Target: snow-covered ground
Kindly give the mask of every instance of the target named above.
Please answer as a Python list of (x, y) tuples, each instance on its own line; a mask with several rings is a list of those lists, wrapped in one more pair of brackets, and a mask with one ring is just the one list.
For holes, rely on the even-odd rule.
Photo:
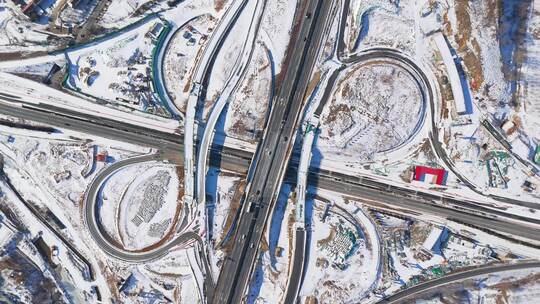
[(148, 247), (157, 243), (165, 237), (176, 222), (180, 212), (180, 206), (177, 202), (180, 196), (179, 189), (180, 182), (178, 178), (178, 173), (175, 166), (156, 163), (145, 163), (145, 164), (129, 166), (117, 172), (108, 179), (104, 185), (101, 196), (102, 201), (99, 212), (101, 220), (108, 234), (129, 250), (138, 250)]
[[(16, 215), (16, 219), (29, 231), (19, 243), (20, 248), (24, 242), (25, 253), (34, 255), (32, 263), (43, 266), (35, 273), (43, 272), (42, 282), (47, 282), (47, 278), (61, 280), (60, 291), (77, 302), (92, 302), (92, 286), (97, 285), (102, 297), (120, 299), (125, 303), (136, 303), (143, 292), (155, 292), (156, 300), (165, 297), (186, 303), (194, 303), (198, 296), (184, 250), (173, 250), (165, 259), (149, 263), (141, 269), (116, 261), (104, 259), (83, 226), (80, 210), (84, 192), (92, 180), (107, 164), (94, 161), (95, 153), (107, 152), (111, 162), (151, 152), (147, 149), (73, 132), (53, 133), (17, 129), (1, 125), (0, 130), (0, 150), (3, 156), (4, 171), (25, 200), (44, 210), (44, 215), (48, 211), (66, 226), (63, 232), (90, 261), (99, 260), (101, 264), (92, 264), (98, 280), (94, 282), (88, 281), (88, 273), (55, 236), (24, 208), (4, 184), (0, 185), (1, 190), (0, 207), (4, 200), (9, 208), (0, 210), (11, 210)], [(165, 220), (174, 216), (180, 182), (176, 176), (177, 170), (173, 165), (151, 164), (139, 172), (125, 175), (121, 170), (118, 175), (131, 184), (131, 188), (118, 188), (117, 195), (124, 196), (127, 215), (138, 211), (137, 204), (141, 203), (141, 194), (146, 190), (152, 192), (152, 178), (156, 179), (160, 173), (167, 173), (169, 182), (163, 204), (149, 224), (143, 223), (146, 228), (134, 232), (128, 221), (125, 242), (134, 249), (149, 245), (160, 239), (161, 235), (152, 238), (145, 235), (152, 230), (152, 222), (163, 224), (157, 218)], [(49, 268), (26, 240), (41, 235), (49, 245), (58, 247), (58, 257), (53, 257), (64, 269), (58, 274)], [(25, 275), (26, 285), (13, 286), (5, 280), (0, 298), (16, 289), (21, 299), (29, 299), (23, 288), (33, 288), (32, 275)], [(1, 244), (15, 244), (16, 230), (10, 238), (5, 230), (7, 219), (0, 213)], [(112, 283), (127, 279), (134, 272), (134, 280), (130, 279), (125, 287)], [(119, 227), (118, 221), (110, 222), (105, 227)], [(3, 267), (1, 273), (9, 275), (11, 267)], [(114, 217), (117, 213), (112, 209), (105, 212)], [(22, 300), (31, 303), (42, 301)], [(159, 188), (166, 184), (159, 181)], [(18, 251), (10, 246), (10, 252)], [(34, 297), (43, 294), (34, 292)], [(108, 195), (114, 196), (110, 192), (104, 191)], [(48, 290), (54, 292), (52, 285)], [(167, 223), (167, 228), (173, 223)], [(135, 234), (130, 238), (129, 233)]]
[(56, 133), (48, 134), (43, 132), (23, 130), (2, 126), (0, 130), (0, 149), (4, 158), (4, 170), (19, 190), (37, 203), (45, 206), (59, 217), (66, 217), (71, 224), (82, 229), (79, 211), (85, 191), (95, 176), (106, 164), (95, 161), (95, 154), (107, 152), (111, 160), (116, 161), (139, 154), (148, 153), (147, 149), (103, 139), (76, 139), (85, 137), (75, 133)]
[(163, 70), (166, 89), (177, 107), (180, 111), (185, 112), (188, 97), (190, 92), (192, 76), (198, 56), (202, 51), (204, 44), (211, 32), (211, 30), (216, 24), (216, 18), (209, 14), (199, 16), (178, 28), (169, 42), (164, 59), (164, 65)]
[(376, 46), (384, 46), (396, 48), (403, 50), (409, 53), (414, 53), (416, 41), (415, 32), (415, 19), (418, 13), (415, 9), (416, 3), (412, 1), (407, 1), (351, 0), (350, 8), (347, 20), (347, 26), (345, 32), (345, 42), (347, 51), (354, 51)]
[(2, 70), (3, 72), (12, 73), (16, 75), (20, 75), (24, 77), (36, 77), (35, 79), (38, 81), (42, 81), (48, 74), (55, 63), (60, 66), (63, 66), (67, 61), (60, 59), (56, 61), (45, 62), (47, 63), (36, 64), (25, 66), (19, 66), (8, 68)]
[[(69, 68), (70, 74), (66, 82), (67, 87), (112, 103), (140, 110), (163, 115), (159, 99), (151, 91), (152, 68), (151, 63), (153, 56), (153, 50), (160, 34), (167, 25), (160, 20), (156, 18), (145, 23), (116, 40), (115, 44), (108, 47), (89, 48), (87, 51), (69, 52), (67, 58), (71, 64)], [(156, 29), (157, 33), (152, 33), (152, 29)]]
[(355, 161), (371, 161), (375, 154), (396, 148), (406, 141), (418, 131), (421, 124), (425, 106), (421, 92), (413, 77), (405, 70), (390, 63), (366, 63), (343, 72), (342, 77), (337, 81), (336, 88), (332, 96), (321, 115), (321, 132), (317, 142), (317, 146), (324, 158), (331, 158), (335, 155), (343, 155)]
[(79, 113), (92, 115), (130, 123), (140, 125), (170, 133), (176, 133), (180, 126), (178, 120), (169, 119), (135, 111), (136, 110), (121, 110), (104, 105), (95, 103), (81, 97), (72, 95), (52, 88), (44, 84), (34, 82), (30, 80), (15, 76), (11, 74), (0, 72), (0, 85), (4, 88), (3, 92), (15, 96), (20, 96), (24, 102), (32, 104), (39, 104), (41, 103), (71, 110), (76, 109)]
[(154, 12), (157, 12), (169, 8), (166, 1), (138, 0), (118, 0), (114, 1), (111, 1), (103, 15), (98, 21), (98, 25), (108, 30), (120, 28), (129, 25), (146, 16)]
[[(372, 287), (378, 281), (380, 257), (380, 243), (373, 222), (368, 219), (360, 207), (342, 202), (312, 200), (312, 214), (307, 216), (311, 218), (311, 241), (309, 245), (309, 261), (306, 268), (306, 277), (311, 278), (302, 285), (301, 297), (315, 296), (320, 303), (331, 303), (335, 301), (343, 303), (361, 299)], [(343, 243), (343, 236), (352, 237), (351, 248), (347, 247), (338, 253), (334, 251), (340, 244), (339, 238)]]
[(214, 64), (211, 67), (211, 72), (206, 92), (206, 99), (204, 105), (201, 110), (202, 118), (206, 119), (211, 108), (225, 87), (231, 75), (236, 67), (241, 56), (243, 44), (250, 28), (251, 21), (254, 17), (257, 5), (257, 1), (250, 1), (245, 6), (230, 31), (234, 35), (229, 35), (220, 48)]
[(258, 303), (278, 303), (283, 300), (285, 295), (288, 277), (290, 273), (293, 245), (292, 234), (293, 236), (292, 226), (294, 219), (294, 206), (291, 194), (291, 185), (285, 184), (281, 187), (281, 191), (270, 221), (267, 234), (263, 241), (263, 251), (259, 257), (255, 271), (248, 293), (248, 299), (253, 302)]
[(16, 55), (8, 57), (8, 59), (13, 59), (25, 54), (35, 52), (52, 50), (59, 46), (62, 41), (47, 33), (47, 24), (46, 20), (36, 22), (32, 22), (28, 17), (23, 14), (21, 8), (14, 4), (15, 1), (2, 1), (0, 4), (0, 53), (10, 53)]
[[(341, 294), (340, 303), (358, 303), (362, 298), (362, 303), (375, 303), (384, 295), (390, 295), (401, 289), (464, 267), (479, 265), (499, 261), (507, 261), (518, 258), (536, 258), (539, 254), (538, 250), (518, 246), (503, 239), (483, 233), (473, 228), (467, 228), (430, 215), (420, 214), (413, 216), (399, 211), (379, 208), (368, 203), (333, 192), (310, 189), (310, 192), (316, 195), (316, 199), (325, 203), (315, 203), (313, 209), (312, 226), (314, 239), (318, 235), (322, 238), (330, 233), (323, 228), (333, 222), (339, 222), (339, 217), (345, 215), (350, 219), (358, 219), (366, 246), (371, 252), (372, 263), (366, 262), (361, 270), (368, 272), (347, 281), (347, 284), (335, 284), (336, 290), (326, 292), (330, 298), (322, 301), (323, 290), (331, 290), (330, 286), (346, 274), (338, 275), (337, 279), (325, 281), (310, 289), (312, 293), (306, 293), (306, 287), (311, 285), (311, 279), (304, 283), (303, 294), (307, 299), (317, 298), (320, 303), (333, 303), (332, 299)], [(314, 263), (311, 257), (322, 256), (328, 259), (330, 255), (323, 250), (310, 248), (310, 263)], [(326, 271), (339, 272), (353, 271), (356, 263), (343, 270), (329, 267)], [(348, 293), (343, 290), (356, 285), (359, 289), (355, 292)], [(310, 266), (311, 277), (321, 275)], [(328, 208), (324, 223), (321, 224), (325, 208)], [(371, 278), (362, 285), (360, 279)], [(363, 259), (371, 256), (364, 253)], [(343, 212), (335, 212), (341, 207)], [(380, 253), (380, 261), (376, 257)]]
[[(9, 213), (11, 217), (15, 217), (19, 231), (24, 234), (22, 240), (14, 238), (10, 245), (0, 250), (2, 252), (0, 277), (6, 276), (7, 280), (3, 279), (0, 294), (0, 299), (4, 296), (14, 293), (15, 298), (20, 297), (22, 302), (37, 300), (46, 300), (47, 293), (54, 294), (59, 300), (76, 302), (85, 301), (94, 301), (96, 296), (92, 291), (93, 282), (89, 276), (89, 269), (85, 269), (82, 263), (67, 246), (26, 207), (8, 184), (3, 179), (0, 185), (2, 195), (0, 202), (1, 209)], [(108, 296), (109, 292), (101, 273), (97, 273), (95, 284), (99, 285), (104, 296)], [(71, 235), (69, 238), (77, 249), (86, 251), (89, 249), (78, 236)], [(93, 257), (85, 254), (95, 271), (97, 264)], [(31, 203), (37, 198), (29, 198), (25, 194), (25, 199)], [(62, 267), (53, 267), (56, 265), (62, 265)], [(41, 286), (45, 288), (37, 288)]]
[(538, 96), (540, 96), (540, 1), (535, 0), (529, 16), (525, 48), (525, 55), (520, 72), (521, 76), (520, 93), (520, 97), (523, 110), (521, 113), (523, 128), (530, 137), (529, 146), (540, 145), (540, 102), (538, 102)]
[(261, 25), (260, 35), (259, 39), (263, 41), (270, 51), (275, 67), (276, 74), (279, 74), (282, 68), (283, 61), (284, 61), (291, 34), (291, 29), (297, 6), (297, 1), (291, 0), (275, 0), (273, 1), (267, 1), (265, 12)]
[(247, 141), (256, 141), (260, 136), (260, 131), (264, 129), (264, 124), (266, 120), (270, 98), (270, 92), (272, 85), (272, 67), (268, 57), (267, 48), (258, 42), (255, 46), (256, 49), (251, 62), (241, 85), (232, 97), (227, 109), (224, 130), (227, 136), (241, 139)]

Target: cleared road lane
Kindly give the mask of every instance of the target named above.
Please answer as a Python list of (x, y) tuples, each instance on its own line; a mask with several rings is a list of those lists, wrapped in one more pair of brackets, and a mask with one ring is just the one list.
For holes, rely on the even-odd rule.
[(457, 273), (446, 275), (438, 279), (432, 280), (412, 287), (397, 293), (376, 303), (379, 304), (394, 304), (412, 301), (414, 296), (418, 296), (420, 293), (427, 292), (436, 288), (440, 288), (446, 285), (459, 282), (468, 279), (489, 274), (515, 270), (538, 268), (540, 267), (540, 262), (536, 261), (525, 261), (513, 264), (495, 265), (487, 265)]
[[(122, 124), (116, 128), (116, 122), (96, 117), (72, 117), (68, 115), (61, 115), (37, 109), (26, 108), (15, 105), (0, 103), (0, 112), (5, 115), (17, 117), (36, 122), (112, 139), (155, 148), (162, 150), (165, 155), (175, 155), (182, 159), (183, 146), (181, 136), (137, 127), (130, 124)], [(355, 188), (361, 187), (364, 191), (378, 191), (378, 200), (391, 202), (399, 207), (413, 209), (422, 212), (460, 219), (463, 223), (477, 226), (481, 228), (493, 230), (508, 234), (524, 237), (530, 236), (537, 241), (539, 233), (530, 233), (539, 230), (516, 223), (509, 225), (503, 218), (512, 216), (496, 210), (485, 210), (481, 212), (498, 215), (500, 219), (491, 219), (487, 222), (476, 220), (476, 216), (467, 215), (463, 212), (459, 212), (454, 208), (441, 205), (427, 205), (424, 200), (407, 198), (411, 203), (407, 204), (400, 203), (400, 198), (394, 194), (385, 192), (380, 183), (370, 182), (374, 185), (357, 185), (358, 178), (353, 176), (332, 177), (333, 174), (320, 175), (319, 170), (314, 170), (310, 178), (310, 185), (314, 185), (322, 189), (335, 190), (337, 185), (346, 195), (348, 186)], [(252, 153), (225, 147), (213, 147), (210, 157), (211, 166), (220, 166), (224, 169), (242, 173), (246, 173), (252, 157)], [(461, 201), (473, 208), (481, 208), (480, 204)], [(524, 223), (530, 219), (515, 217), (516, 222), (519, 218)], [(493, 221), (507, 224), (493, 225)], [(422, 193), (417, 194), (421, 197), (426, 195)]]

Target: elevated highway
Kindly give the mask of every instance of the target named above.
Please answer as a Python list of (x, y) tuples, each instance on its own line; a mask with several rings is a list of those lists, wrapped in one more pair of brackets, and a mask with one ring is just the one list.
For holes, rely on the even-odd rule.
[(232, 252), (224, 262), (214, 296), (213, 303), (240, 303), (244, 298), (259, 251), (259, 244), (269, 216), (272, 210), (280, 188), (291, 153), (298, 122), (304, 103), (304, 96), (319, 49), (322, 39), (322, 35), (327, 23), (328, 11), (334, 1), (313, 0), (299, 3), (305, 6), (305, 10), (298, 10), (297, 19), (300, 23), (300, 28), (297, 39), (292, 47), (293, 51), (289, 61), (283, 83), (273, 104), (267, 126), (261, 143), (250, 169), (251, 174), (232, 246)]
[[(322, 168), (316, 168), (310, 167), (309, 184), (323, 189), (338, 190), (334, 185), (339, 185), (344, 194), (353, 188), (360, 187), (364, 189), (360, 192), (369, 192), (377, 195), (379, 200), (394, 202), (395, 206), (416, 211), (462, 219), (464, 223), (474, 225), (487, 230), (497, 230), (510, 236), (519, 237), (534, 237), (531, 239), (540, 241), (534, 234), (526, 234), (527, 231), (531, 232), (537, 231), (540, 221), (507, 213), (498, 209), (487, 208), (484, 204), (473, 201), (450, 197), (443, 193), (428, 193), (404, 187), (389, 185), (369, 177), (349, 175)], [(85, 115), (81, 116), (74, 111), (65, 111), (65, 109), (38, 109), (17, 104), (0, 103), (0, 112), (6, 115), (57, 127), (154, 148), (159, 150), (166, 156), (176, 155), (182, 161), (182, 155), (177, 151), (182, 151), (183, 146), (181, 135), (171, 134), (141, 127), (131, 124), (121, 123), (104, 118)], [(235, 149), (231, 147), (213, 147), (209, 157), (211, 166), (219, 166), (223, 169), (246, 174), (254, 154), (242, 149)], [(478, 215), (490, 220), (488, 222), (478, 221), (473, 218), (463, 217), (462, 214)], [(496, 223), (509, 221), (515, 225), (511, 227), (502, 226), (497, 227)], [(406, 198), (413, 203), (400, 203), (399, 198)], [(295, 176), (286, 178), (293, 182), (297, 180)], [(293, 156), (293, 171), (295, 161)]]
[(186, 109), (184, 129), (184, 196), (186, 204), (194, 209), (193, 203), (195, 192), (194, 158), (196, 123), (197, 106), (200, 101), (204, 102), (205, 95), (204, 91), (208, 83), (211, 69), (222, 46), (232, 27), (247, 4), (247, 0), (234, 0), (220, 21), (216, 28), (203, 52), (202, 58), (197, 63), (195, 68), (193, 82)]

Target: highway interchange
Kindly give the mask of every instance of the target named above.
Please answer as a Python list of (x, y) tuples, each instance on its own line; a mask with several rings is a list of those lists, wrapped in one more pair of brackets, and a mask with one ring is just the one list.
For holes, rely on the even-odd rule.
[[(209, 165), (245, 174), (250, 177), (241, 213), (233, 241), (233, 252), (225, 261), (212, 297), (206, 300), (213, 303), (240, 303), (245, 295), (259, 252), (259, 243), (283, 180), (294, 182), (294, 173), (297, 162), (292, 147), (304, 104), (306, 91), (334, 1), (307, 0), (302, 18), (297, 40), (283, 84), (275, 98), (263, 139), (255, 154), (232, 147), (209, 146)], [(192, 142), (180, 134), (167, 133), (135, 125), (80, 113), (43, 104), (25, 104), (24, 100), (0, 94), (0, 112), (7, 115), (71, 130), (154, 148), (156, 153), (118, 162), (106, 168), (95, 178), (85, 196), (84, 217), (90, 233), (100, 248), (108, 255), (114, 258), (134, 263), (153, 260), (165, 255), (171, 248), (194, 241), (202, 243), (201, 235), (192, 231), (183, 231), (177, 238), (152, 251), (136, 252), (123, 250), (103, 230), (97, 220), (100, 188), (109, 177), (126, 166), (144, 162), (168, 160), (180, 164), (197, 144), (197, 137), (191, 133)], [(319, 168), (310, 168), (308, 183), (315, 187), (339, 192), (377, 206), (432, 214), (472, 226), (487, 231), (497, 231), (513, 241), (535, 247), (540, 238), (534, 221), (469, 202), (388, 185), (365, 177), (348, 175)], [(380, 303), (394, 303), (431, 288), (482, 274), (526, 267), (540, 267), (536, 261), (495, 267), (490, 266), (456, 274), (417, 286), (385, 299)], [(386, 49), (373, 49), (342, 60), (345, 64), (354, 64), (375, 58), (389, 58), (405, 65), (414, 72), (430, 104), (435, 102), (429, 79), (413, 61), (399, 53)], [(433, 118), (432, 141), (439, 157), (445, 161), (445, 153), (437, 147), (438, 137)], [(296, 277), (291, 280), (300, 284), (302, 272), (295, 272)], [(205, 67), (203, 75), (206, 80), (210, 72)], [(301, 249), (304, 238), (297, 238), (298, 245)], [(292, 301), (296, 294), (291, 294), (285, 303)], [(530, 204), (516, 201), (515, 203), (537, 208)], [(433, 103), (430, 116), (435, 117)], [(190, 143), (191, 148), (186, 149), (184, 142)], [(205, 262), (206, 273), (211, 273)], [(220, 41), (211, 52), (219, 48)], [(327, 92), (331, 91), (332, 83), (327, 88)]]
[(306, 1), (299, 32), (281, 89), (274, 99), (269, 119), (259, 148), (250, 167), (251, 174), (237, 225), (232, 252), (223, 265), (214, 296), (213, 303), (241, 303), (246, 293), (259, 251), (259, 246), (265, 227), (279, 191), (291, 153), (300, 113), (304, 105), (304, 96), (322, 39), (322, 33), (325, 28), (329, 10), (333, 1)]

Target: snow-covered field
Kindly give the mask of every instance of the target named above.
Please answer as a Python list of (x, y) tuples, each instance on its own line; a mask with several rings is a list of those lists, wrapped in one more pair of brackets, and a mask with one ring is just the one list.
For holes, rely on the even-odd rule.
[[(321, 201), (313, 200), (313, 212), (311, 216), (311, 226), (314, 227), (309, 245), (309, 262), (307, 266), (306, 277), (311, 278), (302, 285), (301, 296), (306, 297), (311, 296), (317, 298), (320, 303), (331, 303), (335, 301), (343, 303), (363, 298), (378, 280), (380, 244), (373, 224), (358, 205), (345, 204), (333, 201)], [(333, 251), (333, 246), (340, 246), (336, 240), (338, 234), (348, 234), (354, 238), (353, 244), (344, 258)], [(333, 203), (333, 206), (326, 206)]]
[(414, 19), (418, 17), (417, 4), (424, 1), (406, 1), (352, 0), (351, 5), (347, 19), (347, 26), (345, 32), (345, 42), (347, 51), (352, 52), (363, 49), (376, 46), (386, 46), (400, 49), (413, 54), (416, 52), (416, 34), (417, 30)]
[(280, 73), (287, 49), (291, 33), (291, 28), (296, 10), (297, 1), (291, 0), (275, 0), (273, 1), (268, 1), (262, 21), (259, 39), (263, 41), (270, 51), (275, 65), (276, 74)]
[[(118, 104), (140, 110), (160, 113), (160, 102), (151, 91), (151, 69), (152, 51), (159, 35), (166, 25), (159, 18), (145, 23), (122, 37), (112, 46), (105, 48), (91, 48), (86, 51), (69, 53), (68, 59), (71, 63), (70, 70), (70, 75), (66, 83), (71, 88), (107, 101), (114, 104)], [(161, 29), (157, 34), (153, 34), (152, 30), (156, 28)]]
[[(538, 250), (524, 251), (503, 239), (480, 232), (475, 229), (462, 226), (425, 214), (413, 215), (394, 210), (380, 209), (371, 203), (355, 199), (334, 192), (309, 189), (310, 193), (317, 194), (312, 213), (305, 213), (311, 221), (313, 239), (310, 245), (310, 265), (306, 277), (313, 278), (321, 276), (321, 272), (334, 279), (322, 280), (314, 287), (312, 280), (305, 281), (301, 292), (305, 298), (312, 301), (316, 298), (321, 303), (333, 303), (337, 296), (339, 303), (376, 303), (383, 295), (390, 295), (403, 288), (412, 286), (430, 278), (434, 278), (461, 268), (500, 261), (507, 261), (518, 258), (533, 258), (538, 256)], [(321, 243), (328, 242), (333, 235), (328, 228), (339, 223), (343, 227), (347, 221), (359, 223), (360, 233), (358, 250), (363, 262), (355, 260), (355, 255), (350, 256), (350, 265), (344, 269), (332, 266), (325, 269), (320, 269), (321, 265), (326, 265), (321, 259), (328, 259), (333, 256), (321, 248)], [(352, 273), (358, 264), (364, 265), (358, 269), (363, 274), (356, 274), (345, 282), (338, 284), (340, 280)], [(350, 287), (357, 290), (346, 292)]]
[(175, 166), (156, 163), (145, 163), (145, 164), (129, 166), (117, 172), (109, 178), (103, 187), (101, 198), (102, 200), (99, 212), (101, 220), (108, 234), (129, 250), (139, 250), (155, 244), (163, 239), (177, 220), (180, 211), (178, 201), (180, 195), (179, 190), (180, 183)]
[(70, 138), (70, 135), (81, 136), (81, 134), (74, 134), (48, 133), (27, 130), (23, 132), (17, 129), (1, 126), (0, 131), (0, 146), (4, 159), (4, 170), (16, 185), (20, 187), (23, 194), (33, 198), (36, 203), (45, 205), (58, 216), (66, 217), (72, 225), (82, 228), (78, 210), (81, 205), (84, 193), (95, 175), (106, 165), (95, 160), (95, 154), (107, 152), (111, 159), (116, 161), (142, 153), (147, 153), (148, 149), (144, 149), (130, 145), (100, 139), (90, 140), (77, 139), (76, 137)]
[(46, 104), (61, 108), (66, 108), (70, 110), (76, 109), (80, 113), (122, 121), (155, 129), (170, 133), (175, 133), (179, 127), (178, 121), (144, 113), (131, 109), (119, 109), (96, 103), (84, 98), (66, 93), (62, 91), (56, 90), (44, 84), (34, 82), (30, 80), (15, 76), (11, 74), (0, 72), (0, 84), (4, 89), (4, 93), (16, 96), (20, 96), (23, 101), (30, 104)]
[(260, 135), (260, 131), (264, 129), (264, 124), (266, 120), (270, 98), (270, 92), (272, 85), (272, 72), (271, 63), (268, 58), (267, 49), (262, 45), (258, 43), (253, 57), (242, 83), (233, 96), (228, 106), (225, 123), (225, 134), (230, 137), (238, 138), (247, 141), (254, 141), (258, 139)]
[(103, 14), (102, 18), (99, 19), (98, 24), (105, 29), (115, 29), (123, 27), (135, 22), (140, 19), (154, 12), (160, 11), (168, 8), (167, 1), (141, 0), (114, 0), (108, 5), (107, 9)]
[(294, 203), (291, 192), (292, 188), (290, 184), (284, 184), (281, 189), (265, 238), (263, 247), (264, 249), (259, 257), (253, 278), (248, 293), (248, 298), (251, 302), (260, 303), (280, 303), (285, 295), (287, 283), (291, 265), (290, 260), (292, 256), (293, 245), (292, 236), (292, 226), (294, 210)]
[(251, 21), (254, 17), (257, 5), (257, 1), (252, 1), (247, 3), (230, 31), (233, 35), (228, 36), (233, 39), (226, 39), (220, 48), (214, 64), (211, 68), (211, 72), (206, 92), (206, 99), (201, 111), (202, 118), (206, 119), (209, 112), (215, 102), (225, 87), (235, 68), (240, 65), (240, 61), (242, 53), (242, 47), (250, 29), (250, 25)]
[[(307, 120), (320, 122), (311, 165), (416, 190), (475, 201), (481, 206), (537, 220), (539, 208), (512, 205), (483, 195), (488, 194), (535, 203), (540, 199), (540, 176), (534, 176), (534, 165), (521, 164), (512, 152), (529, 162), (539, 141), (538, 66), (540, 1), (510, 1), (352, 0), (345, 28), (345, 54), (334, 56), (341, 2), (337, 0), (331, 12), (337, 14), (324, 33), (326, 38), (311, 81)], [(94, 177), (113, 162), (157, 151), (70, 131), (35, 131), (36, 124), (0, 117), (0, 151), (4, 172), (21, 196), (12, 191), (5, 180), (0, 181), (0, 303), (8, 298), (25, 303), (45, 303), (53, 296), (58, 302), (91, 303), (98, 301), (94, 287), (98, 287), (104, 302), (133, 303), (196, 303), (202, 286), (194, 249), (185, 244), (172, 249), (164, 258), (142, 264), (130, 264), (104, 255), (86, 230), (81, 211), (82, 199)], [(183, 122), (165, 118), (158, 97), (165, 93), (183, 113), (194, 81), (194, 69), (207, 63), (201, 61), (210, 37), (221, 30), (229, 7), (236, 7), (241, 0), (188, 0), (175, 3), (165, 0), (123, 0), (104, 2), (89, 0), (59, 12), (55, 33), (81, 30), (94, 7), (103, 7), (87, 32), (99, 32), (100, 39), (56, 53), (34, 53), (58, 48), (71, 37), (53, 38), (47, 31), (48, 16), (31, 23), (11, 1), (0, 1), (0, 79), (3, 94), (19, 96), (30, 104), (42, 103), (115, 119), (170, 133), (178, 133)], [(306, 271), (300, 293), (303, 303), (375, 303), (386, 295), (463, 268), (540, 256), (536, 248), (438, 216), (322, 190), (309, 188), (306, 205), (308, 244)], [(205, 100), (196, 106), (203, 123), (219, 97), (227, 96), (225, 111), (216, 127), (215, 140), (255, 146), (261, 135), (275, 86), (281, 85), (288, 45), (298, 0), (266, 0), (257, 36), (246, 38), (263, 2), (248, 1), (211, 65)], [(173, 237), (182, 218), (183, 169), (175, 164), (155, 161), (123, 168), (107, 179), (100, 194), (99, 219), (109, 235), (125, 249), (135, 251), (156, 247)], [(285, 182), (263, 236), (247, 303), (278, 303), (283, 300), (290, 275), (297, 188)], [(209, 240), (207, 251), (214, 280), (231, 250), (232, 226), (248, 183), (245, 176), (211, 167), (206, 178), (206, 203), (198, 207), (206, 212), (209, 227), (196, 218), (184, 224)], [(426, 295), (421, 303), (457, 302), (508, 303), (533, 303), (540, 292), (538, 271), (532, 270), (472, 280), (461, 285), (465, 291)], [(412, 59), (426, 74), (435, 93), (434, 105), (427, 102), (414, 78), (390, 59), (374, 59), (342, 69), (320, 118), (312, 116), (329, 78), (348, 54), (375, 47), (393, 48)], [(51, 85), (40, 83), (54, 63), (68, 67), (68, 93), (56, 90), (58, 79)], [(413, 180), (415, 165), (448, 170), (444, 185)], [(53, 225), (76, 248), (86, 255), (97, 276), (94, 281), (71, 251), (47, 224)], [(455, 110), (456, 89), (462, 91), (470, 112), (462, 114)], [(481, 124), (487, 118), (511, 145), (509, 149)], [(447, 44), (451, 54), (440, 52), (433, 38), (437, 30), (438, 42)], [(51, 14), (64, 0), (49, 0), (46, 12)], [(157, 73), (163, 72), (164, 91), (154, 88)], [(461, 79), (449, 81), (449, 66), (455, 66)], [(41, 238), (52, 254), (39, 254)], [(429, 139), (434, 127), (439, 129), (439, 139)], [(97, 161), (97, 154), (107, 152), (107, 162)], [(172, 30), (158, 40), (161, 26)], [(504, 121), (514, 124), (510, 131), (501, 129)], [(24, 128), (7, 127), (15, 122), (28, 124)], [(458, 179), (472, 183), (475, 192)], [(39, 222), (36, 212), (49, 219)], [(251, 62), (243, 61), (252, 50)], [(32, 52), (33, 58), (17, 59)], [(245, 74), (234, 74), (245, 66)]]
[(343, 155), (356, 161), (367, 161), (372, 160), (375, 154), (396, 148), (406, 141), (418, 131), (425, 105), (420, 90), (413, 77), (401, 68), (390, 63), (368, 63), (353, 68), (338, 80), (333, 96), (326, 106), (321, 116), (321, 131), (316, 145), (321, 151), (323, 157), (331, 158), (335, 155)]
[(538, 99), (540, 95), (540, 1), (536, 0), (533, 5), (528, 23), (526, 43), (525, 48), (526, 55), (520, 71), (521, 77), (520, 89), (522, 90), (520, 98), (523, 107), (522, 116), (523, 128), (530, 137), (530, 145), (540, 145), (540, 103)]
[[(12, 224), (20, 231), (20, 237), (13, 238), (8, 246), (0, 249), (0, 275), (2, 279), (0, 285), (0, 300), (4, 297), (14, 296), (10, 301), (17, 300), (24, 302), (35, 302), (48, 301), (47, 295), (52, 295), (62, 302), (71, 301), (75, 302), (94, 301), (95, 297), (91, 287), (98, 284), (106, 297), (110, 294), (104, 283), (102, 273), (97, 273), (94, 283), (89, 276), (89, 271), (67, 246), (26, 207), (12, 189), (3, 179), (0, 185), (1, 196), (0, 201), (0, 208), (17, 222)], [(79, 236), (71, 234), (68, 238), (77, 249), (86, 252), (90, 249), (81, 240)], [(28, 191), (24, 192), (20, 192), (29, 203), (33, 204), (39, 198), (27, 196)], [(91, 267), (98, 268), (94, 256), (86, 255)], [(56, 265), (62, 265), (62, 267), (52, 267)], [(9, 220), (3, 218), (3, 222)]]

